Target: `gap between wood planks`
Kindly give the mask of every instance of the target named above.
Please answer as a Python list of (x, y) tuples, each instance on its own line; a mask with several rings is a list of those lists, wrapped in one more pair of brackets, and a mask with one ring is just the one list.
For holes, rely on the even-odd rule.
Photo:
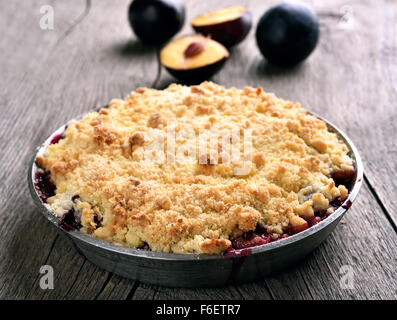
[(370, 191), (376, 200), (381, 209), (388, 221), (391, 225), (396, 234), (397, 234), (397, 226), (396, 222), (393, 218), (393, 216), (389, 213), (387, 209), (384, 205), (375, 189), (371, 184), (366, 175), (365, 173), (363, 176), (364, 177), (364, 181), (368, 187)]
[(97, 300), (98, 298), (105, 289), (108, 284), (113, 276), (114, 274), (112, 272), (108, 272), (108, 274), (107, 279), (106, 279), (98, 293), (95, 295), (94, 300)]

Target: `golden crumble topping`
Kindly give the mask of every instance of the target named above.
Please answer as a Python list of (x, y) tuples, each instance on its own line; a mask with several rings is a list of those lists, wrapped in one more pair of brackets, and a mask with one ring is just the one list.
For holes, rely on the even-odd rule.
[[(309, 114), (298, 104), (282, 100), (258, 88), (228, 89), (210, 82), (205, 82), (200, 85), (190, 87), (173, 84), (163, 91), (139, 88), (124, 100), (112, 100), (107, 108), (87, 114), (82, 120), (69, 122), (64, 134), (64, 138), (49, 146), (45, 154), (37, 157), (36, 163), (50, 174), (56, 188), (56, 195), (48, 199), (48, 204), (56, 215), (61, 217), (72, 207), (81, 219), (81, 231), (119, 245), (138, 248), (147, 245), (154, 251), (180, 253), (220, 253), (228, 249), (233, 239), (255, 228), (260, 221), (270, 234), (281, 234), (289, 228), (302, 225), (319, 210), (328, 210), (332, 199), (346, 199), (348, 191), (344, 185), (336, 186), (330, 173), (340, 170), (352, 170), (352, 161), (347, 155), (348, 149), (334, 134), (328, 131), (324, 122)], [(229, 143), (248, 136), (248, 131), (252, 142), (241, 148), (241, 157), (236, 161)], [(204, 139), (204, 147), (198, 152), (200, 143), (198, 136), (205, 137), (205, 132), (223, 132), (214, 144)], [(161, 139), (164, 143), (162, 147), (156, 147)]]

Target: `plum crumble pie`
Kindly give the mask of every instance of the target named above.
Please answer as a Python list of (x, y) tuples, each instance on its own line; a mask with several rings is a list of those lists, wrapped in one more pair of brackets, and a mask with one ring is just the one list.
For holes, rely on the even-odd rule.
[[(200, 85), (191, 87), (173, 84), (163, 91), (139, 87), (124, 100), (112, 100), (107, 108), (87, 114), (83, 119), (70, 122), (63, 133), (54, 137), (45, 153), (35, 159), (39, 168), (35, 185), (40, 197), (58, 218), (60, 226), (66, 230), (76, 229), (100, 239), (123, 246), (163, 252), (214, 254), (266, 244), (300, 232), (322, 221), (347, 199), (349, 184), (356, 174), (346, 145), (328, 130), (324, 122), (306, 112), (299, 104), (282, 100), (260, 88), (228, 89), (210, 82), (205, 82)], [(251, 142), (237, 148), (244, 155), (236, 158), (233, 153), (234, 142), (250, 136)], [(217, 139), (206, 140), (200, 150), (198, 136), (207, 137), (206, 132), (223, 132)], [(159, 149), (153, 148), (160, 139), (164, 142)]]

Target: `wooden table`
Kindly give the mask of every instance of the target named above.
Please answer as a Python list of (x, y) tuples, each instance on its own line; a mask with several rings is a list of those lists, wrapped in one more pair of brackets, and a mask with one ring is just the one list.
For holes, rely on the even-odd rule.
[[(156, 50), (144, 46), (134, 38), (127, 20), (128, 1), (51, 1), (47, 0), (25, 1), (1, 1), (0, 38), (1, 71), (0, 84), (0, 209), (0, 298), (35, 299), (304, 299), (380, 299), (397, 297), (397, 181), (397, 6), (395, 1), (364, 1), (360, 0), (312, 1), (321, 21), (321, 38), (318, 47), (305, 63), (295, 68), (283, 71), (267, 65), (256, 47), (253, 28), (245, 41), (233, 50), (229, 60), (212, 81), (228, 86), (259, 86), (284, 98), (301, 102), (303, 106), (325, 117), (347, 132), (359, 149), (364, 162), (365, 180), (358, 199), (334, 233), (314, 252), (298, 265), (284, 272), (250, 284), (211, 289), (176, 289), (152, 286), (125, 279), (100, 269), (83, 258), (50, 225), (38, 212), (30, 197), (26, 179), (28, 164), (36, 147), (56, 128), (70, 119), (105, 104), (112, 98), (125, 96), (137, 87), (150, 86), (156, 76)], [(187, 1), (187, 22), (200, 13), (232, 3), (244, 3), (252, 10), (255, 26), (261, 14), (275, 1), (203, 1)], [(39, 285), (41, 265), (54, 267), (55, 285), (54, 290), (42, 290)], [(54, 8), (54, 30), (41, 30), (39, 23), (41, 16), (40, 7), (47, 4)], [(340, 285), (345, 265), (350, 266), (354, 280), (353, 288), (347, 289)], [(173, 80), (164, 70), (159, 83), (161, 89)], [(190, 24), (186, 23), (181, 34), (191, 33)]]

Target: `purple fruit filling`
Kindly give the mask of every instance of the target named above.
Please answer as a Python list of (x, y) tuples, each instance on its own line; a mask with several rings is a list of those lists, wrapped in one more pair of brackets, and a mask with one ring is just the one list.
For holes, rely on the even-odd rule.
[(255, 231), (251, 231), (245, 232), (240, 236), (234, 239), (231, 246), (227, 251), (229, 253), (234, 250), (239, 250), (253, 247), (266, 244), (272, 242), (288, 237), (289, 235), (285, 233), (281, 235), (273, 234), (269, 234), (266, 229), (265, 225), (258, 223), (256, 227)]
[(34, 181), (34, 185), (37, 192), (41, 200), (45, 203), (46, 203), (48, 198), (54, 196), (55, 194), (56, 187), (53, 181), (51, 180), (49, 172), (36, 172), (35, 174)]
[[(244, 233), (240, 236), (232, 240), (232, 244), (225, 253), (225, 256), (232, 256), (234, 252), (253, 247), (262, 245), (282, 239), (303, 231), (319, 223), (330, 215), (327, 209), (314, 212), (314, 217), (307, 219), (306, 223), (300, 226), (294, 227), (290, 226), (284, 233), (280, 235), (268, 233), (265, 225), (261, 223), (257, 224), (255, 231), (249, 231)], [(356, 170), (345, 169), (343, 170), (336, 171), (331, 174), (336, 186), (343, 185), (347, 187), (350, 192), (353, 187), (355, 178), (357, 174)], [(343, 201), (339, 198), (335, 198), (329, 205), (329, 207), (335, 210), (341, 206), (346, 209), (350, 208), (352, 202), (348, 199), (347, 201)]]
[(64, 138), (64, 134), (63, 133), (59, 133), (61, 134), (58, 134), (52, 137), (51, 142), (50, 140), (50, 145), (58, 143), (59, 141), (60, 140)]
[(99, 215), (94, 215), (94, 219), (93, 217), (94, 223), (95, 223), (97, 228), (101, 227), (102, 225), (103, 218), (98, 216)]
[(149, 245), (147, 244), (149, 243), (144, 242), (144, 243), (141, 247), (137, 248), (143, 250), (147, 251), (151, 251), (151, 249)]
[(350, 192), (354, 184), (354, 181), (357, 175), (357, 170), (351, 169), (340, 169), (342, 170), (338, 170), (331, 173), (331, 177), (334, 181), (336, 186), (343, 185), (344, 185)]
[(79, 217), (75, 214), (75, 210), (72, 208), (65, 214), (60, 218), (58, 224), (63, 230), (68, 231), (72, 231), (76, 229), (78, 229), (77, 230), (81, 228), (81, 222)]

